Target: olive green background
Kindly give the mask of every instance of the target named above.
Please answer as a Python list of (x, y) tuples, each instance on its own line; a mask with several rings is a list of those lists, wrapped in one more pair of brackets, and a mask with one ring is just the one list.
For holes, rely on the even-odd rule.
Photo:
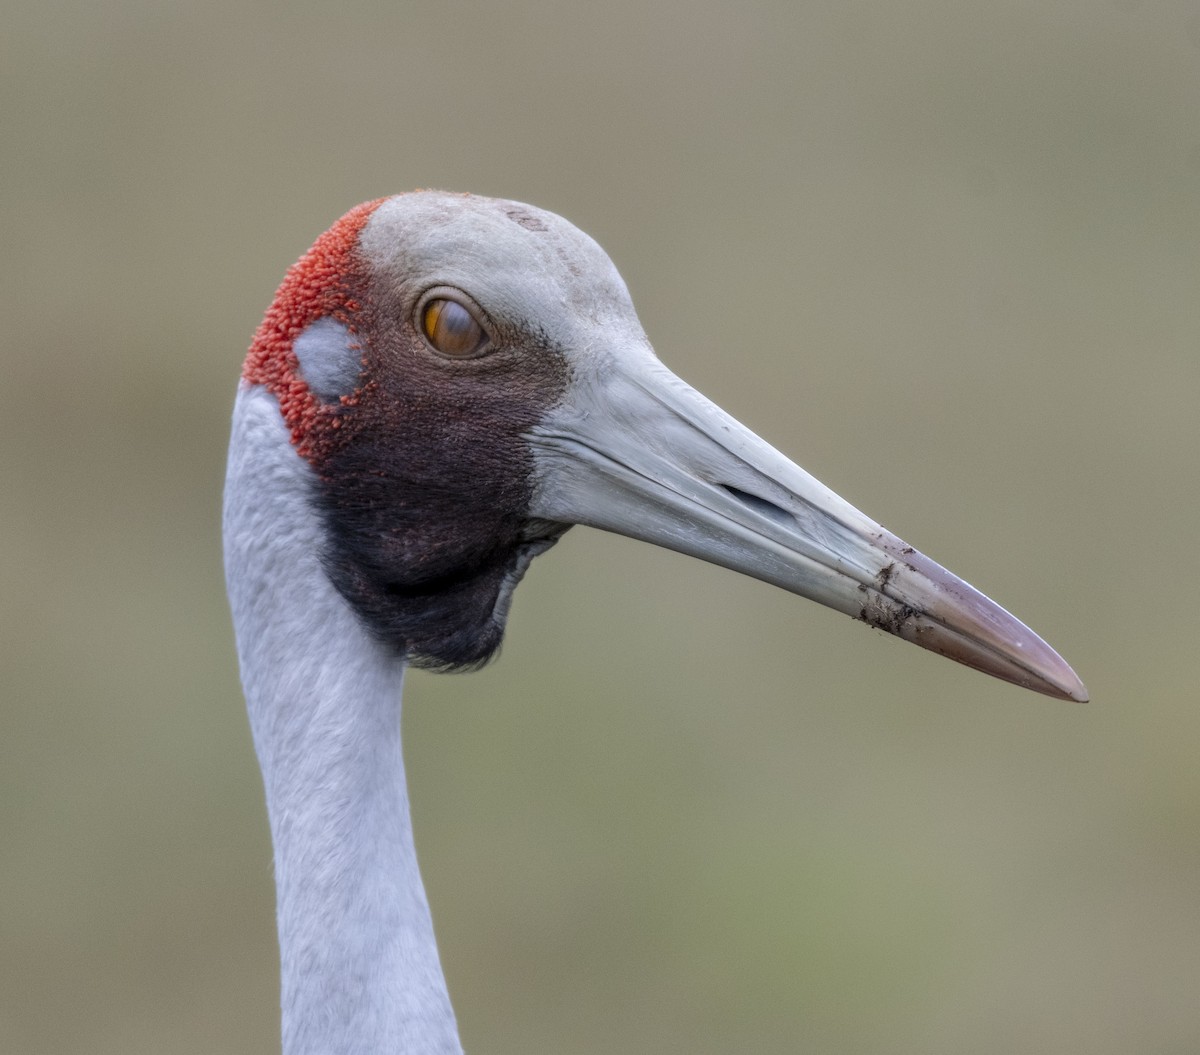
[(242, 354), (287, 265), (354, 202), (421, 185), (521, 198), (564, 214), (600, 240), (625, 275), (651, 339), (669, 365), (857, 505), (1010, 608), (1064, 652), (1093, 692), (1088, 707), (1055, 702), (989, 680), (762, 584), (626, 540), (577, 529), (535, 566), (517, 596), (503, 657), (480, 675), (408, 678), (404, 722), (418, 842), (464, 1044), (473, 1055), (656, 1052), (1187, 1055), (1200, 1051), (1200, 761), (1196, 594), (1200, 364), (1200, 8), (1179, 2), (854, 2), (395, 4), (9, 3), (0, 40), (0, 348), (0, 1052), (102, 1055), (271, 1052), (278, 1046), (270, 842), (235, 667), (220, 567), (219, 508), (229, 410)]

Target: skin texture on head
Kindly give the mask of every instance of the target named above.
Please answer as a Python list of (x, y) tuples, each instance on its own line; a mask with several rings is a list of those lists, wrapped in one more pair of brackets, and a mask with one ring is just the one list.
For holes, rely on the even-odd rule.
[[(572, 362), (600, 347), (597, 330), (629, 331), (645, 342), (627, 291), (613, 264), (595, 242), (561, 218), (519, 203), (455, 194), (421, 192), (363, 204), (338, 221), (289, 272), (250, 349), (243, 377), (276, 393), (296, 449), (316, 470), (314, 500), (325, 522), (328, 540), (323, 559), (330, 578), (375, 636), (417, 666), (461, 670), (485, 663), (499, 647), (512, 590), (533, 556), (545, 550), (566, 528), (531, 517), (533, 459), (526, 436), (560, 400), (572, 373)], [(422, 330), (422, 308), (435, 297), (465, 306), (485, 334), (484, 354), (462, 359), (440, 354)]]

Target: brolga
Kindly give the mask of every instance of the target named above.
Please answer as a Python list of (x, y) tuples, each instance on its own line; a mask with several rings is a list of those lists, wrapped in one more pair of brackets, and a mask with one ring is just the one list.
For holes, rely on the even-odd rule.
[(401, 748), (400, 699), (405, 668), (468, 669), (486, 662), (500, 642), (513, 591), (529, 564), (574, 524), (590, 525), (657, 544), (775, 584), (988, 674), (1051, 696), (1085, 701), (1085, 687), (1058, 654), (1008, 612), (868, 518), (668, 371), (654, 355), (620, 275), (596, 242), (556, 215), (516, 202), (437, 192), (414, 192), (362, 204), (338, 220), (288, 272), (249, 349), (236, 399), (224, 507), (225, 564), (244, 692), (265, 787), (274, 851), (281, 967), (282, 1041), (285, 1055), (458, 1055), (462, 1052), (415, 853)]

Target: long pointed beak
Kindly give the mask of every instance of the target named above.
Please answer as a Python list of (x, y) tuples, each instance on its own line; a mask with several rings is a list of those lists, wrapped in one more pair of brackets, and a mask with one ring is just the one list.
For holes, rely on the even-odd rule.
[(532, 514), (544, 520), (590, 525), (666, 547), (769, 582), (993, 676), (1057, 698), (1087, 701), (1087, 690), (1068, 664), (1034, 632), (978, 591), (865, 516), (639, 349), (576, 381), (564, 404), (531, 434), (537, 478)]

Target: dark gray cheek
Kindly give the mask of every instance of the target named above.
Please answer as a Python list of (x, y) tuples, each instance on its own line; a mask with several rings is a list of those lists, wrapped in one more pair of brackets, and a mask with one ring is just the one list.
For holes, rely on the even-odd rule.
[(310, 390), (325, 404), (336, 404), (341, 396), (350, 394), (358, 387), (362, 366), (362, 351), (358, 339), (345, 325), (330, 317), (317, 320), (304, 329), (293, 343), (293, 350), (298, 360), (300, 372)]

